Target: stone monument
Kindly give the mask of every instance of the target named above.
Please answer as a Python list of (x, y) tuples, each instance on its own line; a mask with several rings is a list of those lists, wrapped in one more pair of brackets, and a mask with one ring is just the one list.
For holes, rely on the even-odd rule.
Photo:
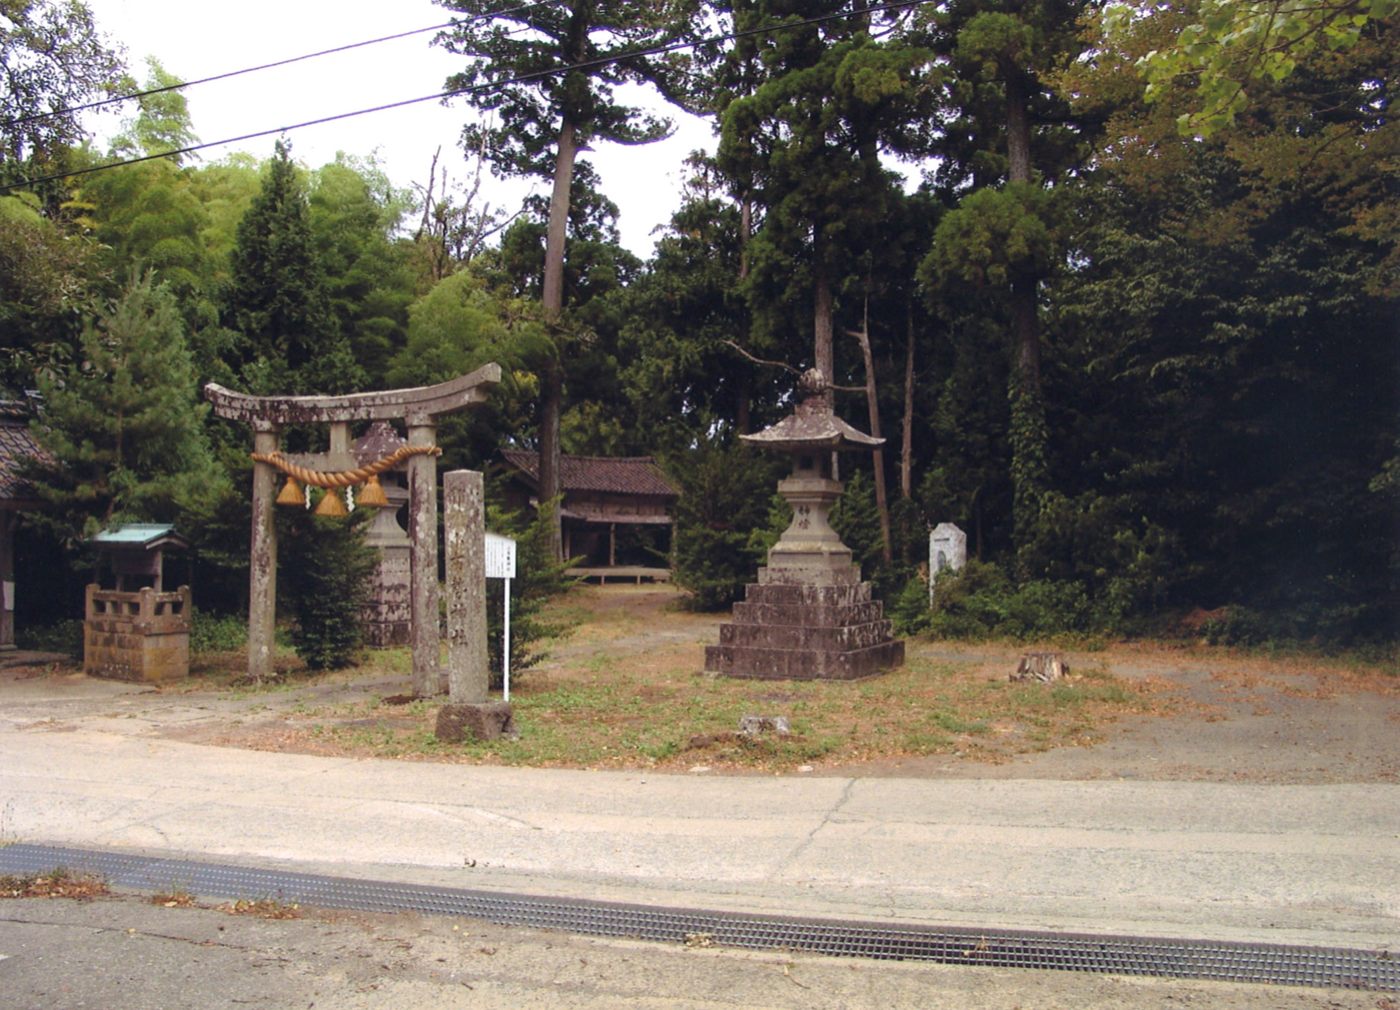
[(890, 621), (882, 617), (882, 603), (871, 599), (871, 586), (861, 581), (859, 567), (827, 519), (843, 488), (832, 474), (832, 455), (834, 451), (873, 448), (884, 441), (861, 433), (834, 415), (825, 376), (814, 368), (803, 375), (798, 389), (801, 400), (793, 414), (758, 434), (740, 436), (748, 443), (785, 452), (794, 457), (792, 474), (778, 484), (779, 493), (793, 506), (793, 522), (769, 552), (767, 566), (759, 570), (757, 583), (746, 587), (745, 600), (734, 605), (732, 622), (721, 626), (720, 644), (706, 647), (705, 669), (727, 676), (766, 679), (853, 679), (904, 663), (904, 643), (892, 638)]
[(449, 702), (439, 710), (436, 737), (446, 742), (492, 739), (514, 733), (511, 706), (506, 702), (490, 702), (488, 696), (489, 681), (487, 639), (484, 481), (481, 472), (458, 470), (444, 474), (444, 541), (448, 653), (447, 675)]
[(945, 522), (938, 525), (929, 534), (929, 597), (932, 604), (935, 583), (940, 573), (945, 571), (958, 572), (965, 566), (967, 553), (966, 534), (955, 524)]

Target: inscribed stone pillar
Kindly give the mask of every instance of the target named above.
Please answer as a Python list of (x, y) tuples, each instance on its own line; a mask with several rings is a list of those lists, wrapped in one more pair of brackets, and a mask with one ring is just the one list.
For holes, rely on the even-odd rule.
[(958, 572), (965, 566), (967, 553), (966, 535), (955, 523), (939, 523), (930, 533), (929, 542), (929, 585), (930, 603), (932, 603), (935, 583), (942, 571)]
[[(409, 532), (413, 545), (411, 557), (412, 665), (413, 692), (416, 697), (428, 697), (440, 693), (439, 652), (437, 502), (437, 473), (435, 457), (424, 454), (411, 457), (408, 466), (410, 493)], [(435, 444), (435, 424), (420, 418), (410, 418), (408, 422), (408, 442), (410, 446), (431, 446)]]
[(485, 703), (488, 697), (487, 624), (485, 586), (485, 560), (484, 485), (482, 473), (458, 469), (444, 475), (444, 510), (449, 700), (453, 705)]
[[(255, 461), (253, 473), (248, 642), (248, 674), (251, 680), (257, 681), (271, 674), (276, 612), (277, 543), (274, 522), (276, 471), (268, 464)], [(254, 426), (254, 451), (262, 455), (278, 451), (278, 430), (275, 425), (258, 421)]]

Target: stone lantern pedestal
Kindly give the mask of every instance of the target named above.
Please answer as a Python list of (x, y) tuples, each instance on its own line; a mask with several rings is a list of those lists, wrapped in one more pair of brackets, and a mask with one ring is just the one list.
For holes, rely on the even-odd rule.
[(778, 490), (793, 508), (793, 521), (768, 554), (768, 565), (759, 570), (757, 583), (746, 586), (745, 600), (734, 605), (731, 622), (721, 626), (719, 645), (705, 647), (705, 669), (727, 676), (762, 679), (856, 679), (904, 663), (904, 642), (893, 639), (890, 621), (883, 618), (882, 604), (872, 599), (870, 585), (861, 581), (860, 570), (827, 518), (843, 490), (831, 471), (831, 453), (837, 449), (864, 448), (881, 443), (836, 419), (824, 394), (812, 392), (793, 415), (761, 433), (743, 438), (752, 443), (786, 451), (794, 456), (793, 474), (779, 483)]

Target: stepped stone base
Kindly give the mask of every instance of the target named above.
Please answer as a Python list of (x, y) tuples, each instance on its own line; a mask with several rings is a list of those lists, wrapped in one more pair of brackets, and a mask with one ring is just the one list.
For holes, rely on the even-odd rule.
[(719, 645), (705, 647), (705, 669), (730, 677), (762, 679), (857, 679), (904, 663), (904, 643), (892, 638), (890, 621), (882, 617), (882, 604), (871, 599), (870, 584), (857, 582), (854, 567), (835, 584), (807, 585), (773, 579), (774, 569), (760, 571), (760, 583), (747, 586), (745, 600), (734, 607), (732, 623), (721, 625)]

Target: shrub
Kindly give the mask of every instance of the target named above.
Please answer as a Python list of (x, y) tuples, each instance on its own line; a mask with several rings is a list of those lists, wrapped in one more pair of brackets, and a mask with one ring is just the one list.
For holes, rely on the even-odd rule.
[(892, 622), (895, 632), (900, 635), (916, 635), (929, 629), (932, 619), (927, 581), (919, 574), (909, 578), (899, 592), (895, 594), (887, 610), (887, 615)]
[(882, 542), (879, 512), (876, 503), (873, 480), (862, 471), (856, 470), (846, 479), (843, 491), (830, 515), (831, 526), (838, 533), (844, 545), (852, 551), (854, 561), (860, 565), (863, 577), (869, 579), (882, 564)]
[(930, 632), (941, 637), (978, 639), (998, 635), (1021, 639), (1068, 633), (1087, 633), (1095, 624), (1095, 612), (1085, 587), (1076, 581), (1034, 580), (1018, 585), (999, 566), (970, 559), (959, 573), (941, 575), (935, 584), (934, 602), (928, 625)]
[(84, 621), (77, 618), (58, 621), (47, 625), (31, 627), (21, 625), (16, 632), (16, 643), (19, 648), (27, 650), (47, 652), (63, 653), (77, 658), (82, 656), (84, 645)]
[(348, 519), (318, 516), (300, 511), (278, 516), (286, 532), (279, 531), (279, 540), (287, 545), (282, 573), (290, 591), (282, 596), (290, 603), (294, 619), (291, 640), (297, 654), (311, 670), (338, 669), (352, 665), (363, 640), (362, 614), (376, 560), (373, 550), (364, 544), (363, 533), (367, 509), (359, 509)]
[(192, 616), (190, 636), (190, 648), (193, 653), (233, 651), (245, 646), (247, 638), (247, 622), (241, 615), (223, 614), (212, 614), (196, 609)]
[(674, 581), (690, 592), (690, 606), (700, 610), (718, 610), (727, 607), (741, 596), (745, 585), (753, 579), (756, 566), (755, 551), (763, 549), (774, 518), (773, 490), (776, 483), (776, 464), (743, 447), (718, 447), (705, 445), (674, 461), (671, 470), (680, 476), (681, 495), (675, 510)]

